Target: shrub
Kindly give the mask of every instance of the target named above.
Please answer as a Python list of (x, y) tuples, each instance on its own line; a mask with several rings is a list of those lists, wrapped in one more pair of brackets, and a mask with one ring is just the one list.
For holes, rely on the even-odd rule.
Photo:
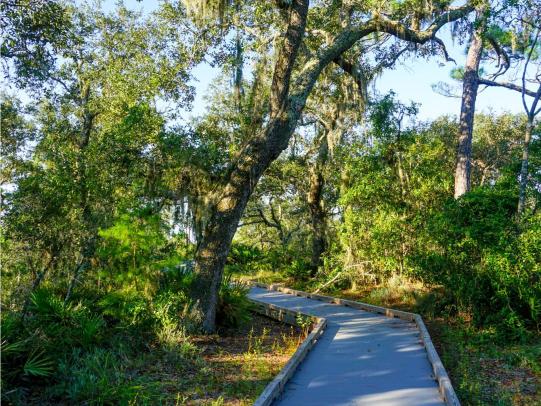
[(250, 318), (251, 302), (247, 299), (248, 287), (240, 282), (231, 282), (231, 275), (229, 274), (223, 278), (219, 293), (219, 298), (216, 316), (216, 322), (218, 326), (225, 327), (235, 327), (247, 322)]
[(106, 333), (106, 321), (98, 314), (94, 313), (82, 303), (66, 302), (52, 290), (43, 288), (33, 292), (27, 315), (8, 312), (2, 315), (1, 337), (2, 347), (3, 382), (9, 387), (15, 387), (12, 394), (4, 399), (12, 403), (24, 404), (24, 391), (20, 387), (22, 382), (30, 383), (35, 381), (52, 380), (57, 380), (58, 362), (65, 354), (73, 349), (80, 351), (86, 351), (101, 343)]
[(195, 331), (199, 328), (200, 322), (198, 315), (194, 308), (194, 302), (184, 291), (176, 292), (168, 290), (164, 290), (157, 295), (152, 304), (152, 316), (154, 320), (154, 330), (161, 343), (170, 343), (185, 335)]
[(176, 265), (182, 262), (190, 253), (192, 246), (188, 244), (181, 238), (167, 238), (167, 228), (162, 219), (147, 208), (140, 208), (132, 212), (119, 215), (112, 227), (100, 230), (99, 234), (101, 238), (97, 251), (97, 256), (100, 261), (100, 276), (104, 284), (120, 289), (134, 288), (147, 294), (154, 293), (158, 287), (159, 280), (166, 271), (178, 269)]
[(312, 270), (311, 270), (309, 262), (301, 258), (302, 259), (295, 259), (292, 261), (290, 266), (285, 269), (284, 274), (286, 276), (292, 277), (296, 280), (307, 280), (310, 278)]
[(107, 294), (100, 299), (97, 304), (102, 314), (109, 317), (114, 321), (126, 326), (139, 326), (143, 327), (148, 325), (152, 322), (150, 309), (148, 300), (134, 289), (125, 289), (113, 291)]
[(495, 188), (479, 188), (467, 194), (457, 201), (449, 202), (443, 211), (438, 214), (430, 231), (440, 246), (429, 256), (425, 265), (430, 264), (431, 282), (443, 284), (448, 294), (451, 294), (459, 310), (466, 311), (471, 314), (476, 325), (497, 325), (504, 338), (516, 339), (522, 336), (524, 329), (528, 326), (539, 325), (541, 310), (541, 230), (541, 219), (539, 215), (519, 225), (514, 217), (516, 206), (516, 197), (512, 192)]
[(255, 247), (233, 241), (228, 257), (226, 266), (229, 273), (252, 273), (261, 265), (262, 259), (264, 263), (265, 254)]

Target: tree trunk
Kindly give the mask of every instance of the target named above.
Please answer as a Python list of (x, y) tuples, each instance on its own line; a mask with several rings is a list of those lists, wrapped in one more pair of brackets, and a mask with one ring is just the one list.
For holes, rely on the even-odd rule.
[(484, 22), (472, 33), (471, 43), (468, 51), (463, 80), (463, 88), (458, 140), (454, 190), (454, 197), (458, 198), (470, 190), (471, 164), (472, 140), (472, 136), (474, 121), (475, 106), (479, 83), (478, 69), (482, 54), (483, 46), (481, 35), (484, 29)]
[(321, 264), (321, 257), (326, 248), (326, 237), (325, 239), (326, 229), (325, 214), (322, 205), (322, 193), (324, 184), (324, 180), (322, 175), (317, 167), (312, 169), (310, 175), (310, 187), (308, 195), (308, 204), (311, 218), (312, 236), (312, 250), (310, 268), (311, 266), (311, 275), (314, 276)]
[(202, 317), (202, 329), (209, 334), (215, 330), (215, 320), (220, 286), (224, 267), (234, 235), (249, 198), (262, 174), (287, 146), (305, 104), (292, 104), (289, 98), (289, 89), (292, 71), (304, 34), (308, 9), (308, 0), (293, 0), (290, 7), (288, 26), (276, 60), (270, 94), (270, 116), (268, 124), (263, 132), (254, 136), (241, 153), (238, 160), (231, 170), (228, 181), (213, 209), (195, 256), (195, 271), (197, 276), (194, 285), (194, 296), (197, 301), (197, 307)]
[(294, 128), (293, 120), (281, 120), (270, 125), (266, 135), (258, 137), (259, 142), (251, 143), (249, 150), (243, 155), (243, 159), (233, 171), (229, 182), (224, 189), (222, 196), (214, 208), (213, 213), (207, 225), (202, 239), (195, 256), (195, 271), (197, 275), (194, 292), (204, 319), (202, 325), (205, 332), (212, 332), (215, 328), (215, 319), (219, 290), (223, 274), (223, 270), (230, 248), (232, 240), (249, 198), (262, 174), (286, 147)]
[(324, 135), (321, 142), (315, 164), (310, 168), (309, 181), (309, 189), (307, 195), (307, 201), (310, 213), (312, 233), (312, 249), (310, 265), (311, 272), (311, 276), (315, 276), (322, 261), (322, 255), (326, 248), (326, 224), (325, 213), (322, 204), (322, 197), (324, 182), (323, 169), (328, 157), (328, 150), (327, 139)]
[(44, 279), (46, 275), (49, 271), (54, 265), (54, 264), (57, 259), (58, 252), (58, 248), (53, 248), (49, 253), (49, 257), (46, 263), (41, 270), (36, 276), (25, 300), (22, 309), (21, 313), (23, 317), (26, 317), (31, 300), (32, 294), (37, 290)]
[(282, 15), (288, 19), (286, 31), (280, 40), (273, 75), (269, 99), (269, 116), (261, 117), (260, 122), (267, 122), (265, 131), (252, 139), (239, 155), (238, 161), (230, 168), (228, 181), (223, 189), (209, 221), (206, 226), (202, 241), (197, 250), (195, 257), (196, 262), (195, 269), (197, 277), (194, 286), (194, 295), (203, 318), (202, 326), (205, 331), (212, 332), (215, 327), (215, 318), (218, 293), (224, 266), (234, 234), (251, 193), (263, 172), (287, 145), (306, 102), (308, 96), (324, 68), (335, 59), (352, 47), (361, 38), (381, 30), (405, 40), (423, 44), (432, 39), (439, 28), (446, 23), (457, 20), (470, 12), (470, 6), (459, 7), (441, 15), (430, 27), (423, 31), (407, 30), (398, 22), (373, 18), (359, 27), (349, 26), (337, 35), (330, 45), (323, 47), (315, 58), (310, 58), (305, 67), (295, 81), (295, 88), (300, 89), (290, 96), (291, 76), (304, 35), (308, 11), (309, 0), (292, 0), (287, 2), (280, 2), (280, 7), (289, 9)]
[(520, 171), (519, 188), (518, 214), (522, 215), (525, 209), (526, 195), (526, 191), (528, 176), (529, 150), (533, 128), (533, 121), (529, 118), (527, 124), (523, 147), (521, 169)]
[(89, 84), (83, 84), (80, 96), (80, 102), (83, 106), (81, 139), (78, 144), (78, 153), (76, 171), (76, 179), (79, 190), (79, 196), (80, 200), (79, 205), (82, 212), (82, 223), (84, 230), (83, 243), (81, 249), (81, 259), (77, 264), (75, 268), (66, 293), (64, 301), (67, 303), (81, 275), (87, 267), (94, 252), (98, 229), (93, 219), (92, 212), (89, 202), (89, 191), (87, 183), (87, 149), (88, 149), (96, 115), (89, 110), (89, 103), (91, 91)]

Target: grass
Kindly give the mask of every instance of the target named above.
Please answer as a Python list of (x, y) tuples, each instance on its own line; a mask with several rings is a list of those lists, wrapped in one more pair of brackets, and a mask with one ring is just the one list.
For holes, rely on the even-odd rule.
[[(464, 406), (472, 405), (529, 406), (541, 405), (541, 334), (532, 332), (519, 343), (502, 340), (494, 330), (474, 328), (467, 315), (462, 314), (444, 318), (437, 316), (438, 312), (434, 310), (434, 293), (420, 283), (410, 281), (404, 278), (394, 277), (384, 284), (372, 286), (368, 285), (354, 289), (329, 289), (321, 292), (328, 295), (360, 301), (371, 304), (419, 313), (423, 316), (434, 343), (450, 376), (458, 396)], [(277, 273), (267, 273), (240, 276), (244, 280), (256, 280), (263, 283), (281, 283), (285, 286), (312, 292), (315, 288), (313, 283), (297, 281), (282, 277)]]
[(541, 337), (537, 334), (527, 338), (521, 343), (496, 343), (494, 339), (494, 331), (481, 330), (472, 328), (470, 323), (460, 318), (450, 320), (432, 319), (428, 321), (427, 326), (451, 378), (458, 395), (464, 405), (521, 405), (526, 406), (541, 405)]
[(255, 281), (266, 284), (279, 283), (289, 287), (296, 282), (293, 278), (289, 278), (280, 273), (269, 270), (259, 270), (255, 272), (247, 274), (235, 273), (235, 279), (244, 282), (251, 281)]
[(276, 322), (263, 316), (255, 315), (251, 323), (238, 330), (231, 330), (220, 335), (192, 337), (193, 342), (202, 350), (201, 355), (204, 360), (205, 368), (189, 382), (186, 388), (190, 388), (185, 394), (194, 404), (236, 404), (247, 405), (252, 404), (266, 386), (276, 375), (287, 362), (298, 346), (302, 333), (299, 329)]
[(76, 350), (60, 362), (51, 381), (29, 379), (7, 393), (3, 392), (3, 400), (8, 404), (20, 405), (107, 404), (136, 405), (250, 405), (285, 364), (296, 349), (303, 335), (299, 328), (289, 326), (260, 315), (254, 314), (249, 322), (239, 328), (221, 331), (219, 335), (186, 337), (174, 331), (165, 332), (156, 340), (119, 333), (105, 345), (86, 351)]

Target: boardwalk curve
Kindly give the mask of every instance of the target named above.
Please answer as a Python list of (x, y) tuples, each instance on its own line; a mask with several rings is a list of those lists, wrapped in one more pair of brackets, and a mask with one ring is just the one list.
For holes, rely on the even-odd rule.
[(327, 322), (326, 330), (287, 383), (281, 396), (274, 404), (286, 406), (315, 405), (417, 405), (421, 406), (453, 404), (453, 400), (445, 402), (440, 394), (431, 363), (420, 336), (423, 333), (414, 322), (385, 316), (342, 305), (324, 302), (309, 298), (253, 286), (248, 294), (250, 298), (277, 306), (325, 318)]

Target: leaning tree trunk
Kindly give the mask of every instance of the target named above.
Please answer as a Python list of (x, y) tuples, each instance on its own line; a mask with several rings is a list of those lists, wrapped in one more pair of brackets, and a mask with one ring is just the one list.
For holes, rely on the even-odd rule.
[(197, 276), (195, 284), (194, 294), (203, 317), (202, 327), (207, 333), (215, 330), (215, 319), (219, 290), (223, 274), (223, 270), (230, 248), (232, 240), (249, 198), (262, 174), (286, 147), (294, 128), (294, 121), (286, 117), (275, 121), (270, 126), (265, 135), (258, 137), (257, 141), (251, 143), (243, 155), (244, 159), (234, 169), (219, 201), (214, 208), (213, 213), (207, 225), (202, 239), (195, 256), (195, 271)]
[(279, 2), (279, 7), (289, 9), (282, 15), (288, 19), (287, 30), (279, 42), (279, 49), (275, 64), (269, 100), (270, 115), (263, 120), (267, 122), (266, 130), (248, 144), (240, 154), (238, 160), (229, 172), (229, 179), (220, 196), (196, 253), (196, 270), (195, 298), (204, 317), (202, 328), (211, 333), (215, 327), (215, 318), (219, 287), (226, 258), (235, 232), (250, 195), (263, 172), (287, 145), (308, 97), (319, 75), (327, 65), (349, 49), (359, 40), (380, 30), (409, 41), (423, 44), (432, 39), (437, 31), (446, 23), (457, 20), (470, 12), (470, 6), (459, 7), (442, 15), (424, 31), (405, 29), (400, 22), (373, 18), (358, 27), (352, 25), (347, 27), (333, 39), (331, 44), (321, 49), (314, 58), (310, 58), (304, 69), (296, 79), (296, 86), (300, 90), (291, 96), (289, 92), (292, 70), (295, 65), (299, 48), (302, 43), (307, 19), (309, 0), (292, 0), (285, 2)]
[(308, 0), (293, 0), (290, 5), (289, 22), (275, 64), (270, 97), (270, 118), (265, 130), (253, 138), (240, 154), (238, 160), (232, 168), (227, 183), (224, 187), (210, 217), (195, 256), (195, 266), (196, 280), (194, 286), (194, 296), (197, 302), (197, 306), (203, 318), (202, 323), (203, 330), (209, 333), (215, 331), (215, 320), (220, 286), (224, 267), (234, 234), (249, 198), (262, 174), (287, 146), (304, 105), (292, 104), (289, 98), (289, 87), (293, 68), (304, 33), (308, 9)]
[(470, 191), (471, 164), (472, 142), (472, 137), (474, 121), (475, 106), (479, 83), (478, 69), (482, 55), (483, 45), (481, 35), (485, 24), (481, 24), (472, 34), (471, 44), (468, 50), (467, 58), (464, 73), (462, 98), (457, 151), (457, 155), (455, 172), (454, 197), (457, 198)]
[(519, 185), (519, 191), (518, 212), (519, 216), (524, 212), (525, 208), (526, 196), (526, 191), (528, 175), (529, 151), (529, 145), (530, 145), (533, 128), (533, 121), (529, 118), (527, 124), (523, 147), (521, 168), (520, 172)]

